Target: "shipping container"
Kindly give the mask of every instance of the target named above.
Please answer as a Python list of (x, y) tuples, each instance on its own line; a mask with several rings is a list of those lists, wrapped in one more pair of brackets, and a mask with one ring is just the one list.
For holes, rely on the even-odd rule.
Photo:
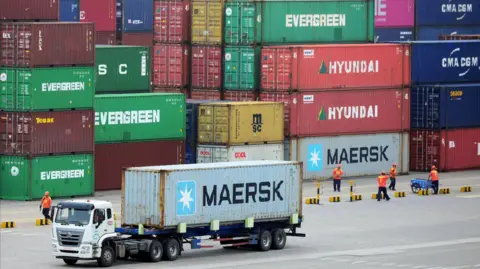
[(96, 93), (107, 92), (117, 92), (148, 91), (150, 86), (151, 63), (150, 52), (150, 48), (138, 46), (122, 46), (96, 45), (96, 60), (97, 72)]
[(155, 8), (154, 19), (154, 41), (159, 42), (182, 43), (190, 40), (190, 33), (191, 29), (190, 22), (190, 2), (187, 0), (168, 0), (164, 1), (154, 1)]
[(95, 143), (99, 144), (104, 143), (112, 143), (159, 140), (164, 139), (185, 139), (185, 96), (181, 94), (165, 93), (139, 93), (137, 94), (115, 94), (97, 95), (95, 98)]
[(0, 112), (0, 154), (9, 155), (34, 156), (57, 154), (84, 153), (90, 153), (94, 151), (94, 127), (93, 123), (94, 113), (92, 110), (80, 110), (76, 111), (44, 112)]
[(154, 5), (153, 0), (123, 0), (123, 33), (131, 33), (148, 32), (153, 34), (153, 25)]
[(122, 183), (122, 169), (127, 167), (136, 166), (164, 165), (175, 164), (180, 164), (184, 163), (184, 140), (164, 140), (162, 141), (106, 144), (95, 144), (95, 190), (98, 191), (121, 189)]
[(95, 23), (62, 22), (42, 23), (34, 23), (30, 22), (22, 23), (14, 22), (16, 23), (4, 23), (0, 25), (2, 34), (0, 46), (2, 50), (0, 65), (7, 66), (28, 67), (51, 66), (80, 65), (93, 66), (95, 62)]
[(185, 44), (157, 44), (153, 47), (154, 55), (153, 53), (152, 83), (154, 87), (185, 87), (189, 85), (190, 75), (189, 68), (190, 70), (190, 58), (189, 45)]
[(42, 198), (47, 190), (54, 199), (58, 199), (62, 197), (83, 196), (89, 196), (94, 194), (94, 163), (92, 154), (80, 154), (78, 155), (61, 155), (36, 157), (32, 158), (16, 156), (0, 156), (0, 165), (2, 168), (0, 172), (0, 199), (11, 200), (20, 200), (22, 201)]
[(138, 46), (153, 46), (153, 33), (122, 33), (121, 38), (121, 42), (119, 42), (123, 45)]
[(260, 61), (261, 47), (239, 46), (226, 46), (224, 54), (224, 76), (223, 85), (225, 90), (246, 90), (251, 91), (258, 88), (259, 76), (259, 71), (258, 69)]
[(223, 40), (223, 16), (224, 0), (192, 0), (191, 5), (192, 5), (191, 22), (191, 42), (194, 44), (198, 44), (221, 45)]
[(414, 25), (415, 0), (375, 0), (375, 27), (413, 27)]
[(261, 59), (261, 90), (310, 90), (352, 88), (394, 88), (408, 86), (410, 82), (410, 50), (408, 44), (366, 44), (344, 45), (329, 45), (280, 46), (263, 47)]
[(416, 0), (415, 7), (415, 12), (416, 16), (415, 23), (417, 26), (432, 25), (438, 26), (451, 25), (480, 25), (480, 1), (476, 0), (464, 0), (460, 1), (444, 0)]
[(222, 100), (222, 92), (216, 89), (192, 89), (190, 92), (190, 98), (196, 100)]
[(188, 89), (184, 88), (162, 88), (154, 87), (156, 88), (152, 88), (152, 92), (157, 93), (174, 93), (181, 94), (185, 95), (185, 98), (189, 98), (189, 93)]
[(15, 0), (11, 1), (7, 0), (2, 0), (0, 3), (0, 20), (46, 20), (57, 21), (59, 18), (59, 0)]
[(117, 37), (120, 36), (123, 31), (123, 0), (116, 0), (116, 27)]
[[(222, 223), (239, 223), (244, 224), (246, 219), (250, 217), (255, 217), (255, 222), (271, 220), (289, 220), (293, 214), (302, 215), (302, 164), (297, 162), (273, 161), (260, 161), (252, 162), (243, 162), (142, 167), (132, 167), (125, 170), (122, 176), (122, 195), (124, 202), (122, 206), (122, 225), (137, 225), (141, 223), (151, 227), (162, 228), (174, 228), (182, 222), (190, 227), (197, 225), (208, 225), (216, 219)], [(237, 195), (245, 187), (247, 191), (258, 186), (272, 186), (271, 199), (261, 199), (264, 195), (270, 197), (270, 191), (260, 191), (261, 196), (252, 194), (252, 201), (249, 200), (250, 194), (246, 195), (245, 201)], [(188, 202), (182, 204), (182, 196), (190, 194)], [(153, 197), (146, 201), (145, 197)], [(224, 190), (228, 193), (225, 197)]]
[(231, 146), (197, 145), (197, 163), (207, 163), (230, 162), (245, 161), (268, 160), (273, 160), (284, 161), (284, 146), (283, 141), (278, 144), (247, 145)]
[(259, 101), (278, 102), (280, 102), (284, 104), (284, 135), (288, 137), (289, 135), (290, 137), (290, 130), (291, 108), (290, 103), (292, 99), (290, 94), (286, 92), (263, 92), (259, 94)]
[(406, 88), (399, 89), (368, 89), (344, 91), (306, 92), (292, 94), (290, 130), (292, 136), (303, 137), (312, 137), (347, 134), (378, 133), (388, 133), (399, 132), (409, 130), (410, 126), (410, 89)]
[(480, 70), (479, 66), (480, 50), (480, 40), (454, 40), (450, 41), (419, 41), (411, 43), (411, 74), (412, 85), (451, 83), (471, 83), (480, 82)]
[(376, 176), (381, 174), (382, 170), (387, 171), (391, 166), (393, 162), (397, 163), (397, 173), (408, 173), (409, 169), (409, 133), (389, 133), (384, 134), (348, 135), (342, 136), (316, 137), (291, 139), (290, 151), (292, 160), (297, 160), (304, 163), (304, 167), (303, 171), (305, 179), (326, 179), (331, 178), (333, 169), (341, 163), (346, 177), (365, 176)]
[(116, 0), (104, 0), (100, 1), (96, 0), (80, 0), (80, 22), (90, 22), (95, 23), (95, 27), (96, 31), (101, 31), (110, 32), (116, 30)]
[(96, 32), (96, 44), (99, 45), (116, 45), (117, 43), (117, 39), (116, 32), (114, 31), (112, 32)]
[(290, 148), (291, 144), (290, 138), (286, 137), (283, 143), (284, 145), (284, 160), (286, 161), (290, 161), (292, 156)]
[(440, 40), (475, 40), (480, 39), (480, 34), (465, 35), (463, 34), (454, 34), (452, 35), (444, 35), (440, 36)]
[(435, 165), (440, 172), (469, 169), (476, 169), (480, 168), (480, 128), (469, 128), (467, 129), (439, 130), (412, 130), (410, 134), (411, 139), (410, 144), (410, 166), (413, 171), (430, 171), (431, 166)]
[(224, 91), (224, 100), (233, 101), (257, 101), (257, 96), (256, 92), (250, 91)]
[(441, 40), (441, 36), (446, 35), (454, 35), (459, 34), (463, 35), (468, 34), (476, 34), (480, 33), (480, 25), (473, 26), (442, 26), (444, 27), (436, 26), (426, 26), (416, 27), (415, 34), (415, 40), (420, 41), (437, 40)]
[(15, 111), (52, 111), (76, 109), (92, 109), (95, 87), (95, 71), (93, 67), (70, 67), (48, 68), (20, 68), (0, 67), (0, 106), (0, 110)]
[(411, 128), (420, 129), (424, 128), (429, 129), (480, 127), (480, 84), (445, 84), (441, 85), (426, 85), (413, 87), (411, 94)]
[(414, 39), (414, 28), (376, 28), (375, 31), (375, 42), (382, 43), (380, 42), (401, 41), (413, 41)]
[(79, 22), (80, 20), (80, 16), (79, 1), (81, 0), (59, 0), (59, 9), (60, 15), (59, 19), (60, 21), (71, 22)]
[(268, 143), (273, 143), (283, 141), (284, 108), (282, 103), (266, 102), (227, 102), (223, 103), (212, 103), (199, 105), (198, 144), (233, 145), (259, 144)]
[(192, 88), (201, 89), (221, 89), (222, 67), (222, 48), (217, 46), (192, 46), (192, 63), (191, 70), (192, 74), (191, 83)]

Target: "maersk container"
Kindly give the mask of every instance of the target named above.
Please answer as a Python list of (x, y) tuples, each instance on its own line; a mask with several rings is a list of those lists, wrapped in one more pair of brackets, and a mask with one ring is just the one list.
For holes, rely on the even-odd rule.
[(318, 137), (291, 139), (290, 151), (291, 155), (291, 160), (296, 160), (304, 163), (303, 175), (305, 179), (326, 179), (331, 177), (333, 169), (341, 163), (347, 177), (360, 176), (376, 176), (380, 174), (382, 170), (388, 171), (393, 162), (397, 162), (398, 173), (408, 173), (409, 169), (409, 133), (388, 133), (386, 134), (350, 135), (340, 136)]
[(193, 0), (191, 7), (191, 42), (194, 44), (221, 45), (223, 40), (223, 16), (224, 0)]
[(412, 85), (428, 84), (455, 83), (471, 83), (480, 82), (480, 67), (479, 63), (480, 53), (480, 40), (451, 40), (449, 41), (420, 41), (411, 43), (411, 75)]
[(379, 42), (379, 43), (383, 42), (396, 41), (413, 41), (414, 39), (414, 28), (409, 27), (411, 28), (376, 28), (375, 31), (375, 42)]
[(260, 73), (258, 69), (260, 61), (261, 47), (239, 46), (226, 46), (224, 54), (224, 75), (223, 84), (225, 90), (244, 90), (251, 91), (258, 88), (259, 76)]
[(22, 201), (42, 198), (46, 190), (49, 191), (51, 197), (57, 199), (62, 197), (81, 196), (89, 196), (94, 194), (94, 163), (92, 154), (81, 154), (79, 155), (63, 155), (36, 157), (32, 158), (13, 156), (0, 156), (0, 165), (2, 168), (0, 171), (0, 199), (11, 200), (20, 200)]
[(411, 127), (416, 128), (435, 129), (476, 127), (480, 127), (480, 84), (445, 84), (441, 85), (423, 85), (412, 88), (411, 93)]
[(139, 46), (124, 46), (96, 45), (96, 61), (97, 71), (96, 92), (111, 92), (134, 91), (142, 91), (149, 90), (150, 84), (151, 65), (150, 48)]
[(80, 20), (79, 0), (58, 0), (60, 1), (59, 5), (60, 17), (60, 21), (73, 22), (79, 22)]
[(284, 146), (283, 141), (281, 143), (275, 144), (247, 145), (229, 146), (197, 145), (197, 163), (210, 163), (227, 162), (250, 161), (264, 160), (279, 161), (284, 161)]
[(93, 104), (95, 81), (95, 72), (93, 67), (70, 67), (48, 68), (0, 68), (0, 98), (0, 110), (17, 111), (51, 111), (77, 109), (93, 109)]
[(473, 25), (469, 26), (426, 26), (416, 27), (415, 32), (415, 40), (420, 41), (437, 40), (441, 40), (441, 36), (448, 35), (455, 35), (459, 34), (461, 35), (476, 34), (480, 33), (480, 25)]
[[(298, 162), (271, 161), (237, 162), (163, 166), (139, 167), (128, 168), (123, 172), (122, 205), (122, 225), (136, 225), (140, 223), (146, 226), (160, 228), (174, 228), (181, 223), (185, 223), (187, 227), (195, 225), (208, 225), (215, 220), (225, 223), (239, 223), (244, 224), (247, 218), (253, 217), (255, 222), (271, 220), (288, 220), (295, 215), (302, 216), (302, 164)], [(261, 190), (257, 192), (250, 191), (254, 189)]]
[(154, 0), (123, 0), (123, 4), (122, 8), (123, 14), (123, 32), (152, 32), (153, 35), (153, 24), (154, 4)]
[(476, 0), (458, 0), (454, 1), (450, 0), (416, 0), (415, 7), (415, 17), (416, 15), (415, 23), (417, 26), (432, 25), (442, 26), (445, 25), (480, 25), (480, 1)]
[(97, 95), (95, 98), (95, 143), (113, 143), (143, 141), (152, 141), (166, 139), (185, 139), (185, 95), (176, 93), (139, 93), (137, 94), (115, 94)]

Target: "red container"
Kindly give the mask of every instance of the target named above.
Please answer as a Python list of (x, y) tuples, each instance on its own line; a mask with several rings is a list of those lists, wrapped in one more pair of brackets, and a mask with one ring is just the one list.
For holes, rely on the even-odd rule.
[(173, 93), (180, 93), (184, 94), (186, 99), (189, 98), (189, 91), (187, 89), (171, 88), (153, 88), (152, 91), (153, 92)]
[(415, 171), (430, 171), (431, 165), (436, 165), (440, 171), (449, 171), (480, 168), (480, 128), (470, 128), (468, 129), (442, 130), (411, 130), (410, 135), (410, 170)]
[(97, 31), (105, 31), (107, 32), (116, 31), (116, 0), (80, 0), (79, 8), (80, 10), (80, 22), (91, 22), (95, 23)]
[(291, 100), (292, 100), (291, 95), (286, 92), (263, 92), (259, 94), (259, 100), (261, 101), (276, 102), (280, 102), (284, 103), (284, 132), (285, 136), (290, 136), (290, 128), (291, 108), (290, 104)]
[(122, 42), (120, 42), (124, 45), (139, 46), (149, 46), (149, 47), (153, 46), (153, 33), (122, 33)]
[(192, 65), (191, 69), (192, 75), (192, 87), (198, 89), (213, 89), (211, 88), (219, 89), (221, 88), (222, 68), (222, 51), (221, 47), (215, 46), (192, 46)]
[(277, 46), (265, 47), (262, 50), (261, 65), (261, 90), (312, 90), (346, 88), (400, 88), (410, 84), (410, 52), (408, 44), (365, 44), (345, 45), (336, 44), (330, 45)]
[(121, 189), (122, 181), (122, 168), (127, 167), (162, 165), (180, 164), (184, 163), (185, 145), (183, 140), (163, 140), (165, 141), (128, 143), (104, 144), (95, 144), (95, 191)]
[(331, 136), (341, 134), (354, 134), (388, 132), (394, 133), (408, 130), (410, 126), (410, 89), (405, 88), (401, 89), (383, 89), (353, 90), (310, 92), (295, 93), (291, 95), (291, 115), (290, 130), (292, 136), (305, 137)]
[(152, 80), (154, 86), (161, 87), (178, 87), (182, 88), (187, 86), (189, 83), (189, 69), (190, 65), (189, 62), (190, 58), (189, 53), (189, 46), (185, 44), (158, 44), (153, 47), (153, 57)]
[(50, 20), (55, 21), (59, 20), (59, 0), (0, 0), (0, 20)]
[(0, 45), (2, 51), (1, 56), (1, 65), (8, 66), (25, 67), (83, 65), (90, 66), (95, 65), (95, 25), (92, 23), (73, 23), (67, 22), (35, 23), (16, 23), (5, 23), (0, 25), (1, 36)]
[(189, 1), (175, 0), (168, 0), (164, 1), (155, 1), (154, 4), (155, 9), (154, 14), (154, 41), (162, 43), (181, 43), (190, 40), (190, 5)]
[(224, 94), (224, 100), (233, 101), (256, 101), (257, 99), (257, 94), (251, 91), (225, 91)]
[(11, 155), (35, 156), (57, 154), (84, 153), (93, 152), (94, 148), (94, 114), (93, 110), (81, 110), (77, 111), (45, 112), (18, 112), (14, 113), (8, 112), (0, 112), (0, 154)]
[(103, 45), (114, 45), (117, 43), (116, 38), (116, 32), (96, 32), (96, 44)]
[(208, 90), (204, 89), (205, 90), (191, 90), (190, 94), (190, 98), (196, 100), (213, 100), (217, 101), (218, 100), (222, 100), (221, 95), (221, 91), (220, 91), (216, 89), (212, 89)]

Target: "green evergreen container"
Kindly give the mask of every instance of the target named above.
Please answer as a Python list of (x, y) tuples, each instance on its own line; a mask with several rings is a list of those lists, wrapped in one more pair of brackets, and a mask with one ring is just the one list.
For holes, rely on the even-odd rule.
[(7, 200), (26, 200), (39, 199), (43, 197), (45, 191), (49, 191), (53, 199), (61, 197), (80, 196), (89, 196), (94, 194), (94, 163), (92, 154), (81, 154), (79, 155), (60, 155), (36, 157), (32, 158), (13, 156), (0, 156), (0, 198)]
[(224, 65), (224, 90), (246, 90), (251, 91), (257, 88), (258, 86), (260, 70), (258, 70), (261, 52), (261, 47), (243, 46), (228, 46), (225, 48)]

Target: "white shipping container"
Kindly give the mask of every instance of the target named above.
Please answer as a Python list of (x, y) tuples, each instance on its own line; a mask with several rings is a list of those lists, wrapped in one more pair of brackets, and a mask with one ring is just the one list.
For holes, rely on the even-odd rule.
[(284, 144), (262, 144), (260, 145), (254, 145), (224, 146), (202, 145), (197, 145), (197, 163), (204, 163), (227, 162), (245, 161), (264, 160), (284, 160)]
[(123, 171), (122, 184), (122, 224), (129, 225), (143, 224), (148, 227), (165, 228), (172, 228), (181, 223), (186, 223), (188, 227), (209, 225), (212, 220), (217, 220), (221, 223), (244, 223), (245, 219), (253, 217), (256, 222), (270, 220), (288, 220), (295, 214), (302, 215), (302, 164), (298, 162), (282, 161), (246, 161), (242, 162), (232, 162), (180, 165), (141, 167), (128, 168)]

